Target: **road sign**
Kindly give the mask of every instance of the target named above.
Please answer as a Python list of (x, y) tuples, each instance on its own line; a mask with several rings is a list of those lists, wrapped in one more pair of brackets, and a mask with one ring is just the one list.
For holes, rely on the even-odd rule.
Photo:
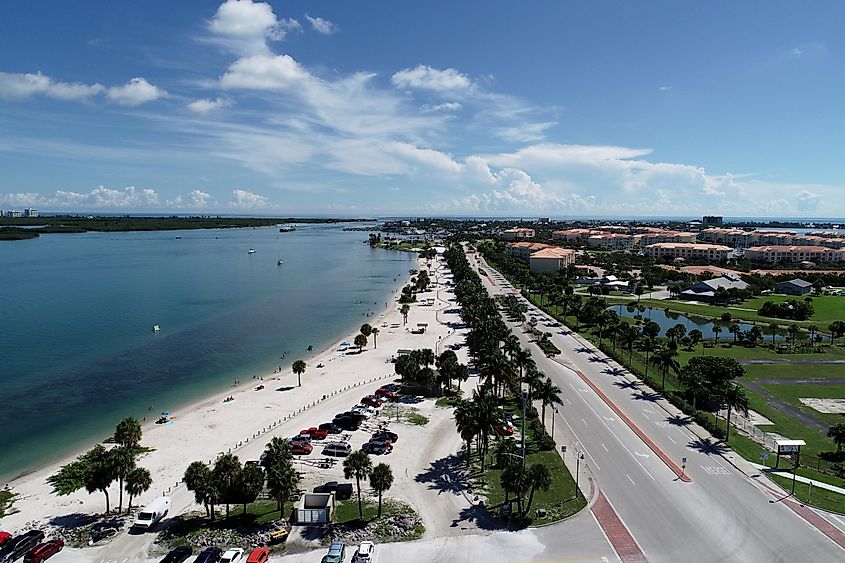
[(561, 452), (565, 454), (567, 450), (567, 446), (565, 445), (561, 445)]
[(760, 460), (764, 462), (768, 459), (769, 455), (768, 452), (763, 451), (760, 455)]
[(686, 464), (687, 463), (687, 459), (686, 457), (682, 457), (682, 464)]

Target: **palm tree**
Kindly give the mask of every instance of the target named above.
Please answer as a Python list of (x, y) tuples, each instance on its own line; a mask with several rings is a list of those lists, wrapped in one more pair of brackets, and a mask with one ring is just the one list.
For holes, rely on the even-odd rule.
[(207, 465), (200, 461), (195, 461), (189, 465), (183, 477), (183, 480), (187, 488), (194, 493), (196, 503), (201, 504), (205, 507), (207, 515), (214, 521), (214, 507), (217, 501), (219, 494), (211, 469)]
[(257, 465), (253, 464), (248, 464), (243, 467), (236, 485), (237, 493), (237, 500), (243, 504), (243, 514), (246, 515), (247, 511), (247, 504), (254, 502), (263, 489), (265, 481), (265, 474), (263, 469)]
[(693, 412), (697, 411), (696, 406), (697, 397), (706, 393), (710, 388), (710, 384), (705, 376), (699, 370), (689, 369), (680, 369), (679, 378), (689, 394), (692, 396), (692, 402)]
[(694, 329), (689, 332), (689, 336), (691, 340), (691, 344), (693, 348), (701, 341), (703, 337), (703, 333), (698, 329)]
[(717, 346), (720, 334), (723, 330), (721, 326), (719, 325), (714, 324), (712, 328), (712, 332), (714, 333), (714, 342)]
[(384, 463), (380, 463), (375, 466), (370, 474), (370, 486), (378, 495), (378, 517), (381, 517), (382, 513), (382, 493), (389, 490), (393, 482), (393, 474), (390, 466)]
[(151, 472), (148, 469), (141, 467), (136, 467), (125, 476), (125, 488), (126, 492), (129, 496), (128, 503), (127, 514), (131, 512), (132, 499), (148, 491), (152, 484)]
[(229, 515), (230, 503), (232, 499), (234, 491), (234, 485), (238, 482), (242, 468), (239, 458), (232, 453), (222, 454), (216, 461), (212, 473), (217, 489), (221, 495), (226, 507), (226, 519)]
[(518, 370), (519, 376), (519, 380), (523, 381), (523, 375), (526, 371), (536, 367), (536, 364), (533, 359), (531, 352), (525, 349), (520, 346), (513, 354), (512, 359)]
[(467, 449), (466, 458), (467, 467), (470, 463), (471, 445), (472, 441), (480, 432), (475, 414), (475, 404), (469, 401), (461, 401), (456, 407), (454, 415), (457, 430), (462, 439), (466, 442)]
[(527, 471), (526, 479), (529, 490), (529, 495), (525, 513), (529, 513), (533, 501), (533, 497), (536, 490), (548, 491), (551, 487), (552, 481), (551, 473), (547, 467), (541, 463), (537, 463), (530, 466)]
[(293, 458), (289, 442), (283, 438), (277, 436), (272, 438), (270, 442), (265, 447), (266, 457), (265, 455), (264, 463), (266, 467), (271, 467), (279, 463), (292, 460)]
[(679, 364), (675, 359), (679, 353), (669, 345), (658, 350), (653, 359), (654, 363), (661, 369), (662, 376), (661, 385), (661, 392), (665, 392), (665, 380), (668, 369), (679, 370)]
[(653, 337), (649, 336), (644, 336), (640, 341), (640, 348), (645, 354), (645, 376), (648, 377), (649, 359), (649, 354), (657, 349), (657, 345), (656, 341)]
[(378, 335), (380, 331), (377, 327), (373, 327), (371, 331), (372, 337), (373, 337), (374, 349), (377, 349), (377, 335)]
[(772, 343), (774, 344), (776, 335), (779, 327), (779, 325), (777, 322), (773, 322), (768, 325), (768, 328), (771, 334), (772, 338)]
[(130, 417), (126, 417), (119, 422), (115, 430), (114, 441), (118, 444), (131, 449), (138, 449), (142, 438), (142, 430), (140, 422), (136, 418)]
[(354, 343), (358, 348), (359, 354), (366, 345), (367, 345), (368, 341), (366, 336), (362, 334), (355, 335)]
[(293, 373), (297, 375), (298, 381), (298, 386), (301, 386), (301, 375), (305, 373), (307, 367), (306, 363), (302, 360), (296, 360), (292, 365), (292, 369)]
[(830, 336), (831, 344), (833, 344), (834, 340), (839, 337), (845, 335), (845, 322), (840, 320), (836, 320), (827, 327), (830, 331)]
[(498, 400), (483, 387), (473, 391), (473, 402), (475, 406), (474, 412), (478, 429), (478, 433), (481, 439), (481, 470), (484, 470), (488, 448), (490, 435), (493, 431), (496, 424), (500, 422), (501, 416), (498, 407)]
[(361, 327), (360, 329), (360, 333), (368, 337), (372, 332), (373, 327), (368, 323), (364, 323)]
[(793, 347), (795, 346), (795, 342), (797, 334), (800, 332), (800, 327), (796, 324), (791, 324), (788, 328), (788, 332), (791, 338), (791, 343)]
[(631, 325), (621, 324), (620, 325), (623, 329), (620, 337), (620, 341), (623, 346), (628, 349), (629, 354), (628, 359), (628, 365), (631, 366), (633, 349), (639, 337), (639, 333), (637, 329)]
[(368, 477), (372, 470), (372, 462), (369, 456), (364, 451), (358, 450), (351, 453), (344, 461), (343, 466), (345, 479), (349, 479), (353, 477), (356, 479), (359, 513), (359, 517), (363, 520), (363, 512), (360, 483), (361, 479)]
[(299, 476), (288, 459), (269, 465), (267, 476), (267, 486), (270, 494), (277, 502), (277, 508), (281, 517), (283, 517), (284, 505), (291, 496), (296, 492), (299, 481)]
[(402, 314), (403, 318), (403, 325), (407, 325), (407, 318), (410, 311), (410, 305), (406, 303), (400, 307), (400, 313)]
[(736, 343), (738, 336), (742, 331), (741, 327), (738, 323), (734, 322), (729, 325), (728, 330), (734, 337), (733, 342)]
[(467, 381), (469, 377), (469, 369), (467, 365), (463, 364), (458, 364), (454, 369), (453, 376), (458, 382), (458, 390), (460, 393), (461, 385), (461, 381)]
[(815, 335), (818, 330), (818, 326), (816, 325), (809, 325), (807, 328), (809, 332), (809, 341), (811, 344), (815, 342)]
[(541, 420), (545, 428), (545, 411), (547, 405), (556, 404), (562, 404), (562, 400), (560, 396), (561, 389), (554, 384), (548, 376), (537, 389), (537, 398), (542, 401), (542, 416)]
[(741, 412), (747, 416), (749, 407), (749, 401), (747, 395), (742, 387), (737, 384), (730, 383), (726, 388), (724, 392), (723, 399), (727, 407), (726, 431), (725, 436), (725, 443), (727, 443), (729, 438), (731, 411), (734, 410)]
[(136, 460), (135, 453), (129, 447), (123, 446), (112, 449), (109, 453), (110, 461), (113, 467), (115, 475), (118, 481), (119, 493), (119, 503), (118, 512), (122, 512), (122, 508), (124, 485), (124, 481), (129, 473), (136, 467)]
[(81, 459), (84, 470), (84, 487), (89, 494), (99, 491), (103, 493), (105, 497), (106, 508), (105, 513), (108, 514), (110, 510), (109, 488), (116, 478), (116, 473), (110, 452), (99, 444), (83, 455)]
[(523, 490), (525, 482), (525, 475), (520, 464), (511, 464), (502, 471), (500, 477), (500, 482), (505, 494), (504, 504), (509, 504), (510, 493), (514, 493), (519, 504), (519, 510), (522, 511), (522, 498), (521, 491)]
[(841, 453), (843, 444), (845, 444), (845, 423), (838, 423), (833, 425), (829, 428), (827, 432), (827, 436), (831, 438), (837, 446), (837, 453)]

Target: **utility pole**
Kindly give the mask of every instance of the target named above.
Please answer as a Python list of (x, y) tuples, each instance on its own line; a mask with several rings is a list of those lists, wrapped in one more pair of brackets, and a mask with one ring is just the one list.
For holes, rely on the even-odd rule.
[(576, 451), (576, 477), (575, 481), (576, 485), (575, 498), (577, 499), (580, 493), (579, 478), (580, 460), (584, 458), (582, 451)]
[(552, 429), (551, 437), (554, 439), (555, 429), (555, 418), (559, 413), (558, 409), (555, 407), (553, 412)]
[(524, 473), (526, 463), (525, 456), (525, 435), (526, 413), (526, 408), (527, 392), (523, 391), (522, 396), (522, 415), (521, 438), (521, 445), (522, 469)]

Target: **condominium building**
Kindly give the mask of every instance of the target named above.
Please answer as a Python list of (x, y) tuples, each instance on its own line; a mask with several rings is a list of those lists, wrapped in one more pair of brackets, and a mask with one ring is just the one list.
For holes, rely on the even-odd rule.
[(628, 249), (632, 247), (634, 243), (634, 235), (615, 233), (602, 233), (586, 237), (587, 243), (591, 248), (597, 248), (605, 250), (611, 250)]
[(535, 230), (528, 228), (511, 228), (502, 232), (502, 238), (506, 240), (514, 240), (527, 239), (534, 238), (535, 234)]
[(551, 233), (551, 238), (554, 240), (564, 240), (570, 242), (582, 240), (586, 240), (589, 236), (601, 234), (601, 232), (595, 229), (573, 228), (574, 229), (560, 230), (556, 230)]
[(675, 231), (659, 229), (655, 229), (645, 233), (633, 235), (634, 241), (634, 245), (642, 247), (658, 243), (693, 243), (696, 239), (696, 233)]
[(506, 249), (506, 254), (517, 259), (524, 261), (525, 263), (529, 263), (529, 259), (532, 253), (548, 248), (552, 248), (551, 246), (543, 243), (521, 242), (516, 242), (508, 245)]
[(556, 272), (570, 265), (575, 263), (576, 255), (576, 251), (557, 247), (550, 247), (531, 253), (529, 259), (529, 268), (531, 273), (535, 274), (549, 272)]
[(731, 247), (721, 245), (698, 243), (657, 243), (646, 246), (645, 250), (646, 254), (656, 259), (664, 258), (677, 259), (675, 258), (705, 260), (711, 262), (721, 262), (726, 260), (732, 251)]
[(701, 240), (716, 244), (724, 244), (736, 248), (744, 248), (751, 246), (753, 232), (740, 229), (720, 228), (709, 228), (701, 231), (698, 236)]
[(845, 249), (836, 249), (819, 246), (777, 245), (769, 245), (767, 246), (757, 246), (746, 249), (744, 256), (750, 260), (771, 263), (828, 262), (843, 262), (845, 258)]
[(25, 210), (24, 208), (23, 216), (29, 218), (35, 218), (39, 217), (39, 214), (37, 210), (32, 208), (26, 208)]

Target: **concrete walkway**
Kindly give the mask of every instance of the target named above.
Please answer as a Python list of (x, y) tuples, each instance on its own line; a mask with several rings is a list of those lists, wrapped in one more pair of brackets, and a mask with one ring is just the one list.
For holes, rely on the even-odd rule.
[[(841, 488), (830, 484), (796, 475), (795, 478), (797, 482), (806, 483), (812, 483), (813, 486), (841, 494), (845, 495), (845, 488)], [(792, 478), (792, 473), (787, 471), (776, 471), (766, 466), (757, 463), (749, 462), (753, 466), (763, 472), (768, 474), (772, 474), (787, 478)]]

